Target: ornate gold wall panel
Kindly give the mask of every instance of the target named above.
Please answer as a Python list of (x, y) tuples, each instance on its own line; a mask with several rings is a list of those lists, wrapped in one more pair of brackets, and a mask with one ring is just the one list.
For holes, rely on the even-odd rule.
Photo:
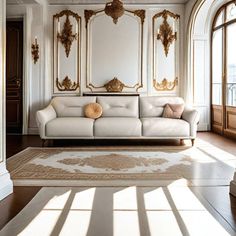
[[(81, 17), (77, 14), (69, 10), (64, 10), (59, 13), (53, 16), (53, 37), (54, 47), (53, 70), (53, 94), (70, 94), (79, 92), (80, 85), (81, 63)], [(69, 61), (76, 61), (75, 65)], [(63, 53), (61, 47), (65, 48)], [(74, 50), (72, 52), (72, 46), (74, 46)], [(63, 71), (60, 73), (60, 69)], [(72, 70), (74, 73), (73, 75)]]
[[(177, 54), (176, 49), (177, 31), (178, 29), (176, 24), (180, 17), (179, 15), (166, 10), (163, 11), (156, 14), (152, 17), (152, 28), (153, 50), (153, 60), (152, 64), (153, 78), (153, 86), (154, 90), (159, 91), (167, 91), (169, 92), (175, 90), (176, 86), (178, 86), (178, 74), (176, 73), (176, 69), (178, 65), (177, 62)], [(163, 57), (160, 59), (163, 61), (167, 60), (165, 64), (166, 68), (161, 67), (157, 68), (158, 61), (157, 57), (161, 54), (162, 56), (162, 51), (164, 51)], [(169, 53), (170, 47), (174, 43), (174, 52), (170, 55)], [(168, 77), (167, 73), (168, 74), (170, 71), (174, 71), (173, 75)], [(157, 78), (161, 70), (163, 78)], [(169, 61), (172, 61), (172, 64), (168, 64)], [(172, 80), (173, 76), (175, 78), (173, 82)], [(163, 71), (166, 71), (166, 75)], [(171, 23), (173, 24), (171, 27)]]
[[(104, 13), (103, 15), (107, 14), (104, 8), (104, 10), (100, 10), (96, 11), (92, 10), (85, 10), (84, 13), (85, 20), (86, 34), (86, 86), (91, 92), (100, 90), (105, 91), (106, 91), (106, 85), (107, 85), (109, 81), (108, 81), (101, 86), (97, 86), (93, 84), (89, 75), (90, 67), (90, 58), (91, 56), (89, 52), (90, 51), (89, 44), (89, 43), (91, 39), (90, 24), (92, 19), (100, 14)], [(135, 11), (128, 10), (124, 8), (124, 15), (125, 13), (130, 16), (133, 15), (132, 17), (136, 17), (139, 23), (138, 22), (140, 29), (140, 40), (139, 38), (140, 45), (140, 49), (139, 47), (140, 53), (140, 69), (139, 73), (140, 77), (138, 82), (131, 86), (124, 84), (123, 83), (122, 78), (118, 78), (123, 85), (123, 89), (124, 88), (134, 89), (134, 92), (139, 90), (139, 89), (143, 87), (143, 27), (145, 19), (145, 10), (133, 10)], [(117, 19), (111, 16), (112, 15), (107, 15), (112, 17), (114, 23), (116, 24), (119, 17)], [(128, 50), (128, 48), (124, 46), (124, 50)], [(116, 73), (114, 76), (117, 77)], [(113, 78), (112, 76), (111, 79)]]

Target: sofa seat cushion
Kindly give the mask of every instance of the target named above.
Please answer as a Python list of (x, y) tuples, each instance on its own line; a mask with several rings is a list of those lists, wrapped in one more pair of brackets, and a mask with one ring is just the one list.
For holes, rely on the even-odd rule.
[(143, 118), (141, 119), (142, 123), (142, 126), (143, 136), (150, 137), (188, 137), (190, 134), (190, 128), (189, 123), (181, 119), (160, 118), (158, 118), (158, 117), (156, 118)]
[(77, 117), (60, 117), (62, 118), (57, 118), (52, 120), (46, 124), (46, 136), (51, 137), (92, 137), (93, 135), (93, 128), (94, 120), (89, 118)]
[(95, 136), (98, 137), (140, 137), (141, 133), (142, 127), (140, 119), (136, 118), (122, 117), (107, 117), (103, 118), (100, 118), (95, 121), (95, 126), (94, 124), (95, 130)]

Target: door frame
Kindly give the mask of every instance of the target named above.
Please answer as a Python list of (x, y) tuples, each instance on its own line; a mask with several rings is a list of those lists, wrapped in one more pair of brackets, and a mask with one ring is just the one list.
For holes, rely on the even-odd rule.
[(29, 24), (31, 17), (28, 11), (26, 11), (26, 13), (22, 15), (9, 16), (9, 18), (7, 15), (6, 21), (11, 21), (15, 20), (15, 21), (19, 20), (23, 20), (23, 67), (22, 80), (23, 84), (22, 95), (22, 135), (27, 135), (28, 133), (29, 109), (29, 105), (30, 93), (29, 94), (30, 89), (30, 85), (31, 65), (30, 55), (31, 56), (30, 48), (26, 46), (30, 44), (30, 40), (31, 30), (29, 26)]

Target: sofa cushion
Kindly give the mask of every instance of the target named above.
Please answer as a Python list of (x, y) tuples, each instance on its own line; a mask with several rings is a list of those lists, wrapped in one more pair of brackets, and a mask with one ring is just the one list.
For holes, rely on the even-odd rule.
[(130, 96), (120, 97), (122, 96), (106, 96), (103, 97), (101, 96), (97, 97), (97, 102), (102, 106), (103, 110), (103, 117), (139, 117), (139, 112), (138, 97)]
[(164, 107), (167, 103), (172, 104), (184, 104), (184, 102), (182, 98), (178, 97), (164, 97), (153, 96), (149, 97), (140, 97), (140, 117), (144, 117), (142, 118), (149, 117), (161, 117), (163, 113)]
[(184, 110), (184, 104), (166, 104), (164, 108), (163, 115), (161, 115), (165, 118), (180, 119)]
[(46, 124), (46, 136), (51, 137), (92, 137), (93, 135), (93, 128), (94, 120), (92, 119), (80, 117), (60, 117), (62, 118), (57, 118), (52, 120)]
[(102, 113), (102, 106), (100, 104), (96, 103), (91, 103), (87, 104), (84, 108), (84, 113), (87, 118), (97, 119), (97, 118), (101, 117)]
[(141, 118), (142, 124), (142, 130), (143, 136), (150, 137), (188, 137), (190, 134), (190, 127), (189, 123), (181, 119), (176, 119), (162, 118), (156, 117), (158, 118)]
[(136, 118), (128, 118), (120, 117), (118, 118), (107, 117), (103, 118), (100, 118), (96, 120), (94, 125), (95, 129), (95, 136), (98, 137), (140, 137), (142, 128), (140, 119)]
[(57, 117), (83, 117), (84, 115), (84, 106), (90, 103), (92, 103), (96, 102), (96, 97), (82, 97), (76, 96), (78, 97), (57, 97), (53, 98), (51, 103), (55, 110), (57, 114)]

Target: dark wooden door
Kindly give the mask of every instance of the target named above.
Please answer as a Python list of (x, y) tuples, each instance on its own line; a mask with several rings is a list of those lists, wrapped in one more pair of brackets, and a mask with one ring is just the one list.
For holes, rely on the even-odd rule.
[(7, 133), (22, 133), (22, 110), (23, 98), (22, 94), (23, 90), (22, 91), (23, 86), (22, 81), (23, 83), (23, 21), (7, 21), (6, 29), (6, 119)]

